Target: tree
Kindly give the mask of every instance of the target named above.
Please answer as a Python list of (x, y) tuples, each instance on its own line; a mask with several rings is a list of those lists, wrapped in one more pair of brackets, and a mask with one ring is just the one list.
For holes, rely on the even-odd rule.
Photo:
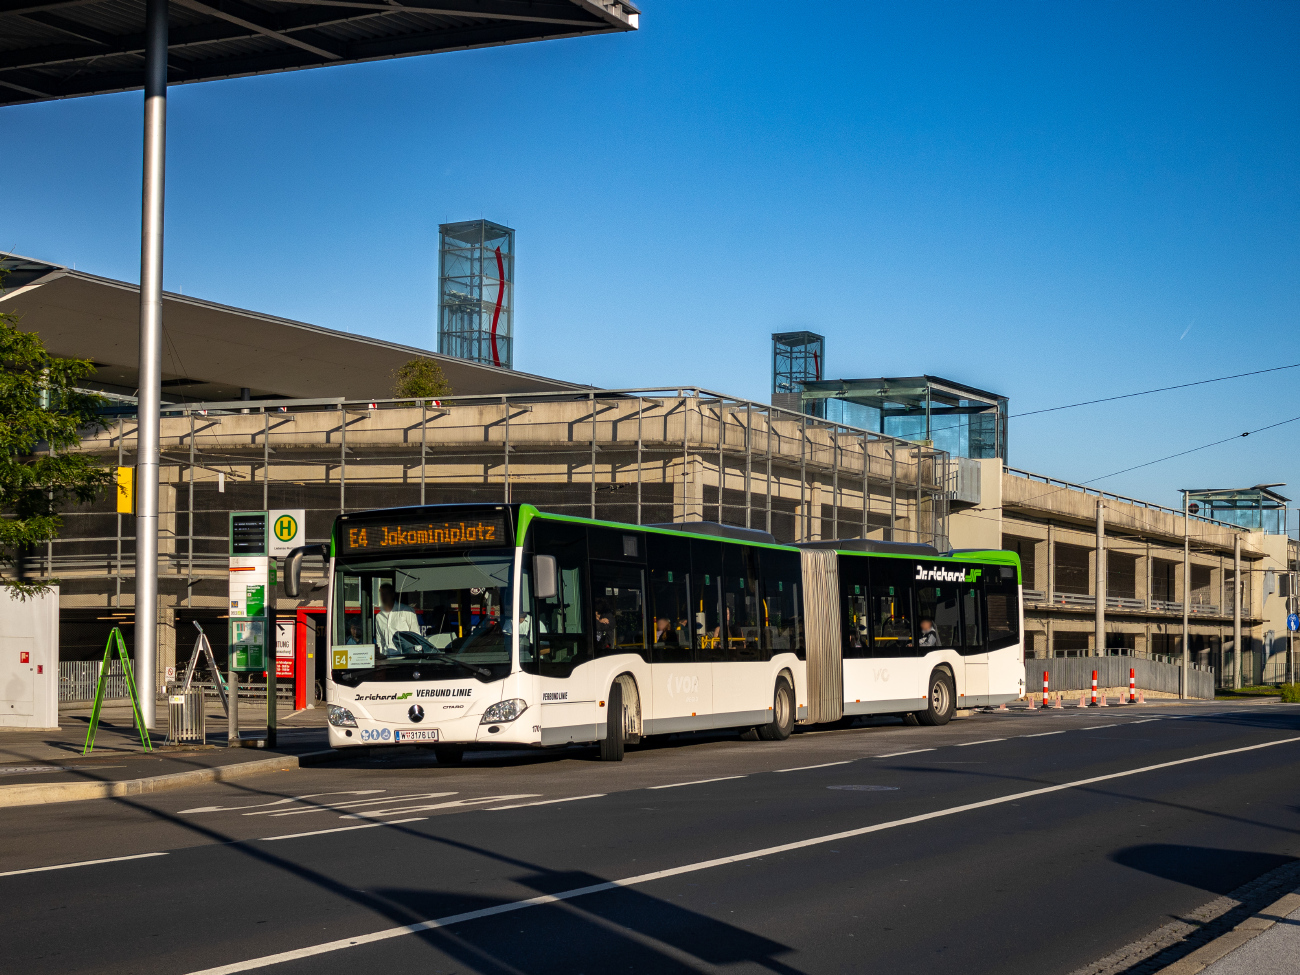
[(430, 398), (452, 396), (452, 388), (445, 376), (441, 367), (435, 360), (425, 357), (418, 357), (410, 360), (394, 372), (394, 395), (398, 397)]
[[(59, 508), (71, 499), (84, 504), (93, 501), (110, 481), (109, 472), (96, 466), (89, 457), (66, 451), (80, 444), (88, 427), (92, 432), (104, 427), (96, 411), (103, 399), (77, 390), (77, 383), (95, 370), (90, 360), (56, 358), (48, 353), (36, 334), (20, 331), (16, 315), (0, 313), (0, 566), (18, 570), (22, 556), (34, 546), (58, 537), (62, 526)], [(52, 584), (29, 584), (20, 579), (0, 580), (0, 586), (23, 600), (49, 591)]]

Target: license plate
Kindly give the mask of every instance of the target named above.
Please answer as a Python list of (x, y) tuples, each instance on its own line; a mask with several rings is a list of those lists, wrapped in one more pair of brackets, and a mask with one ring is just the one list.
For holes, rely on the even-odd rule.
[(435, 729), (429, 729), (427, 730), (394, 730), (394, 742), (413, 741), (439, 741), (439, 732)]

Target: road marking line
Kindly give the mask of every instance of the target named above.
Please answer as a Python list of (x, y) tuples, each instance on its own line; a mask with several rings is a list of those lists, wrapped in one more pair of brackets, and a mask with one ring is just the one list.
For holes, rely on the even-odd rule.
[(952, 807), (901, 819), (639, 875), (463, 913), (396, 927), (193, 972), (189, 975), (229, 975), (329, 953), (356, 946), (372, 944), (403, 936), (533, 907), (559, 902), (590, 894), (619, 889), (853, 838), (901, 826), (910, 825), (1003, 804), (1214, 758), (1254, 751), (1278, 745), (1300, 742), (1300, 737), (1293, 737), (1088, 778)]
[(449, 801), (440, 803), (410, 806), (399, 806), (382, 809), (367, 809), (340, 816), (339, 819), (377, 819), (390, 815), (398, 815), (444, 809), (465, 808), (476, 805), (520, 799), (536, 798), (542, 794), (507, 794)]
[(1107, 728), (1117, 727), (1119, 723), (1111, 723), (1113, 724), (1108, 724), (1096, 726), (1092, 726), (1082, 729), (1077, 730), (1095, 730)]
[(1134, 724), (1148, 723), (1152, 722), (1162, 720), (1161, 718), (1150, 718), (1148, 719), (1143, 719), (1131, 722), (1129, 723)]
[(102, 864), (164, 856), (169, 854), (166, 852), (153, 852), (141, 854), (68, 863), (39, 867), (0, 872), (0, 877), (5, 877)]
[(816, 769), (835, 766), (846, 764), (850, 764), (853, 760), (844, 760), (816, 765), (775, 770), (774, 771), (780, 773)]
[(425, 799), (440, 798), (457, 794), (452, 791), (398, 796), (389, 796), (373, 799), (290, 809), (286, 811), (272, 810), (261, 810), (254, 812), (244, 813), (245, 816), (269, 816), (275, 818), (318, 812), (349, 810), (362, 806), (385, 805), (390, 803), (405, 802)]
[(1027, 738), (1040, 737), (1051, 735), (1066, 733), (1063, 729), (1059, 731), (1055, 731), (1019, 736)]
[(937, 750), (934, 748), (924, 748), (922, 749), (918, 749), (880, 755), (873, 757), (882, 758), (896, 757)]
[(289, 834), (258, 838), (258, 841), (267, 842), (314, 836), (347, 831), (372, 828), (380, 826), (388, 826), (425, 820), (429, 817), (414, 817), (406, 819), (388, 821), (372, 822), (366, 824)]
[(722, 777), (661, 785), (649, 787), (649, 789), (658, 790), (700, 784), (704, 784), (735, 779), (740, 779), (748, 776), (744, 775)]
[(491, 807), (486, 811), (497, 811), (550, 804), (581, 800), (586, 799), (603, 797), (608, 794), (590, 794), (592, 795), (577, 796), (548, 800), (543, 800), (535, 802), (513, 804), (503, 806)]
[(958, 743), (956, 747), (965, 747), (982, 744), (1004, 741), (1007, 740), (1004, 738), (996, 738), (992, 739), (989, 739), (972, 742)]

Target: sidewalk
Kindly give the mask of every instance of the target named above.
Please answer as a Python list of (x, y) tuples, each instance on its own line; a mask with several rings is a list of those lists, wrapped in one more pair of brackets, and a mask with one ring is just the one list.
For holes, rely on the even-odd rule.
[(1300, 889), (1287, 895), (1241, 923), (1236, 928), (1183, 959), (1162, 970), (1161, 975), (1279, 975), (1291, 975), (1300, 969)]
[[(295, 713), (283, 708), (278, 714), (277, 747), (226, 747), (226, 716), (217, 702), (210, 702), (206, 712), (206, 744), (166, 745), (166, 703), (159, 704), (160, 727), (151, 737), (154, 750), (145, 753), (133, 725), (130, 706), (103, 707), (92, 754), (82, 757), (91, 708), (61, 711), (59, 731), (0, 730), (0, 807), (144, 793), (267, 772), (328, 759), (334, 755), (327, 742), (324, 706)], [(263, 702), (240, 702), (240, 737), (264, 746), (266, 715)]]

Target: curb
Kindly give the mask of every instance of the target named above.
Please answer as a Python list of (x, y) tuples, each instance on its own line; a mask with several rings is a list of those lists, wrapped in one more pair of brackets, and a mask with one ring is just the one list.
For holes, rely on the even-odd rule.
[(1233, 929), (1199, 948), (1185, 957), (1158, 971), (1157, 975), (1195, 975), (1267, 930), (1300, 907), (1300, 892), (1291, 892), (1240, 923)]
[(0, 787), (0, 808), (142, 795), (185, 788), (197, 785), (230, 780), (324, 763), (342, 755), (337, 750), (328, 749), (299, 755), (289, 755), (177, 773), (108, 782), (78, 782), (44, 783)]

